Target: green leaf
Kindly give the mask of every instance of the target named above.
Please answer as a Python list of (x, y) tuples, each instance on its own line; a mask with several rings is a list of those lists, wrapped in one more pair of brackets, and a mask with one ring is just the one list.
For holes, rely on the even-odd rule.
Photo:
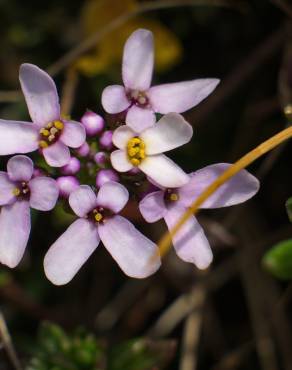
[(288, 217), (291, 223), (292, 223), (292, 197), (290, 197), (286, 202), (285, 204), (287, 213), (288, 215)]
[(263, 259), (263, 264), (266, 269), (276, 277), (280, 279), (287, 280), (292, 279), (292, 239), (288, 239), (280, 242), (270, 249), (265, 255)]

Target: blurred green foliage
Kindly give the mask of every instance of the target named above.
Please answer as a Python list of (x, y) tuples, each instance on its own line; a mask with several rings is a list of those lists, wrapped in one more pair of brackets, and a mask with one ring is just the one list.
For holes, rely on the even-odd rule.
[(292, 279), (292, 239), (288, 239), (280, 242), (271, 248), (265, 255), (263, 259), (263, 263), (266, 269), (279, 279), (288, 280)]
[(83, 329), (78, 329), (69, 335), (58, 325), (48, 322), (43, 322), (39, 331), (37, 343), (35, 347), (33, 356), (25, 370), (100, 370), (104, 369), (109, 370), (140, 370), (163, 369), (175, 353), (175, 343), (172, 341), (154, 341), (147, 339), (140, 338), (134, 339), (109, 347), (105, 343)]

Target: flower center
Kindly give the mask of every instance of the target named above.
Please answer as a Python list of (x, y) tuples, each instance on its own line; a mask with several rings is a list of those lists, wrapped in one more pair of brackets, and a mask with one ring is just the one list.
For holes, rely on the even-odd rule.
[(175, 189), (168, 189), (165, 191), (165, 195), (164, 197), (166, 202), (174, 202), (179, 200), (179, 195)]
[(129, 160), (134, 166), (138, 166), (146, 156), (145, 153), (145, 143), (138, 137), (133, 137), (128, 141), (127, 146), (127, 153)]
[(64, 127), (64, 123), (60, 120), (56, 120), (47, 124), (46, 126), (39, 131), (40, 136), (39, 137), (39, 147), (43, 149), (46, 148), (56, 142), (61, 134)]
[(149, 106), (149, 100), (145, 92), (137, 90), (132, 90), (128, 93), (128, 97), (130, 101), (134, 104), (139, 106), (145, 108)]
[(93, 222), (97, 224), (104, 223), (106, 219), (112, 216), (113, 214), (111, 210), (101, 207), (96, 207), (88, 214), (88, 218), (92, 220)]
[(12, 191), (13, 195), (17, 197), (28, 197), (30, 190), (27, 182), (20, 182)]

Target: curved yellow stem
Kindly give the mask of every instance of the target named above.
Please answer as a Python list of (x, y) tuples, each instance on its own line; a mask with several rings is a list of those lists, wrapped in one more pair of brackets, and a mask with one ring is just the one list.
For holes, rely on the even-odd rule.
[(207, 198), (211, 196), (218, 188), (241, 170), (245, 168), (257, 159), (283, 142), (288, 139), (292, 137), (292, 127), (288, 127), (264, 142), (248, 153), (232, 165), (225, 171), (212, 183), (208, 186), (192, 204), (183, 215), (173, 228), (162, 237), (158, 244), (161, 256), (164, 256), (170, 248), (173, 237), (187, 220), (193, 215), (198, 213), (200, 206), (205, 202)]

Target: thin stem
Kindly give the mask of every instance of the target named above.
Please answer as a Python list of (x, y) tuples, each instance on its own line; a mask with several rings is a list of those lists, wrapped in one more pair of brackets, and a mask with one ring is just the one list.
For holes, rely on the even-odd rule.
[(22, 370), (22, 368), (20, 362), (18, 358), (12, 342), (11, 337), (8, 330), (3, 314), (0, 311), (0, 337), (2, 341), (4, 347), (7, 352), (9, 358), (15, 370)]
[(187, 210), (176, 224), (170, 231), (169, 233), (165, 233), (161, 239), (158, 244), (160, 251), (160, 255), (162, 256), (166, 254), (170, 247), (172, 239), (174, 236), (188, 219), (193, 215), (198, 213), (200, 207), (217, 189), (240, 171), (248, 166), (252, 163), (257, 159), (277, 146), (286, 140), (292, 137), (292, 127), (288, 127), (272, 137), (267, 140), (245, 155), (220, 175), (214, 182), (210, 184), (192, 204)]
[(245, 5), (239, 0), (235, 5), (231, 1), (225, 0), (160, 0), (162, 1), (154, 0), (150, 1), (144, 2), (136, 6), (133, 10), (126, 12), (115, 18), (103, 28), (97, 31), (89, 37), (72, 49), (47, 69), (48, 73), (53, 76), (57, 74), (65, 68), (72, 64), (78, 57), (91, 49), (103, 38), (108, 34), (130, 20), (143, 13), (162, 9), (186, 6), (193, 6), (198, 5), (203, 6), (234, 7), (243, 10)]

